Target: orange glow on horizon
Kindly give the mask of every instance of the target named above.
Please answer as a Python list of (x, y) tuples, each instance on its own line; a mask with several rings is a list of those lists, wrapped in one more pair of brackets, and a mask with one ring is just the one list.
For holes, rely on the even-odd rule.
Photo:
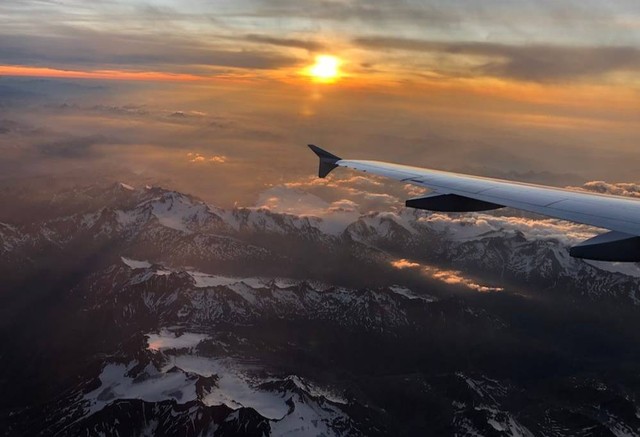
[[(479, 109), (479, 98), (494, 102), (501, 98), (505, 102), (490, 108), (482, 102), (482, 113), (486, 116), (502, 117), (506, 112), (510, 122), (563, 127), (578, 118), (578, 128), (595, 117), (586, 113), (579, 115), (542, 114), (527, 111), (525, 119), (521, 119), (522, 111), (508, 105), (515, 104), (560, 105), (566, 108), (578, 108), (582, 111), (597, 111), (605, 104), (613, 114), (623, 114), (637, 110), (637, 98), (618, 84), (544, 84), (483, 77), (467, 78), (448, 77), (409, 79), (394, 75), (390, 72), (364, 75), (356, 74), (346, 76), (338, 69), (336, 78), (323, 80), (310, 74), (315, 64), (302, 70), (275, 70), (268, 72), (233, 71), (209, 76), (192, 74), (149, 71), (100, 70), (88, 71), (13, 65), (0, 65), (0, 76), (136, 81), (181, 82), (205, 84), (212, 81), (222, 81), (263, 86), (265, 80), (297, 88), (308, 86), (310, 78), (319, 83), (330, 83), (344, 92), (371, 92), (393, 95), (400, 98), (412, 96), (402, 104), (408, 104), (421, 94), (429, 94), (434, 107), (441, 111), (447, 110), (458, 113), (476, 113)], [(599, 120), (599, 124), (623, 123), (629, 122), (624, 117), (618, 120), (614, 118)], [(326, 65), (318, 73), (332, 75), (332, 65)], [(464, 108), (452, 103), (464, 98), (467, 103)]]
[(132, 71), (110, 70), (83, 71), (77, 70), (64, 70), (46, 67), (14, 66), (6, 66), (0, 66), (0, 75), (22, 77), (46, 77), (55, 78), (88, 79), (120, 80), (141, 81), (195, 81), (207, 79), (207, 77), (188, 74), (176, 73), (169, 73), (149, 71)]

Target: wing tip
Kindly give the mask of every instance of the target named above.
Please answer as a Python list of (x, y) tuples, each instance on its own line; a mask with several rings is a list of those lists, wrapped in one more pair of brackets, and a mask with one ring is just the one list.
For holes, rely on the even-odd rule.
[(313, 144), (308, 144), (308, 147), (321, 159), (331, 160), (338, 161), (343, 159), (339, 157)]
[(331, 171), (337, 167), (336, 162), (340, 161), (341, 158), (317, 146), (312, 144), (308, 144), (308, 147), (318, 156), (319, 160), (319, 165), (318, 176), (321, 178), (325, 178)]

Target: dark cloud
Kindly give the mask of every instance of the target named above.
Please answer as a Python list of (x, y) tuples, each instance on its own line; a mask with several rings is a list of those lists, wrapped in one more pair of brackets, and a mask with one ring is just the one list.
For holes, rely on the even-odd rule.
[[(134, 116), (144, 116), (149, 114), (149, 112), (144, 106), (138, 105), (106, 105), (103, 104), (99, 105), (94, 105), (87, 110), (95, 111), (117, 115)], [(65, 105), (70, 106), (66, 102)]]
[(8, 85), (0, 84), (0, 107), (4, 106), (8, 102), (16, 102), (14, 101), (22, 102), (40, 97), (40, 95), (34, 92)]
[[(125, 6), (119, 2), (48, 2), (30, 1), (0, 3), (0, 15), (13, 18), (0, 32), (0, 58), (4, 63), (61, 68), (123, 69), (147, 69), (198, 74), (212, 71), (211, 67), (257, 69), (275, 69), (298, 64), (300, 60), (284, 51), (282, 47), (316, 51), (328, 49), (321, 39), (335, 35), (355, 39), (362, 46), (427, 51), (445, 54), (477, 55), (491, 58), (476, 71), (460, 69), (459, 74), (486, 74), (532, 80), (557, 80), (624, 69), (638, 70), (638, 63), (633, 32), (624, 21), (634, 22), (635, 3), (623, 2), (608, 7), (594, 0), (556, 2), (544, 0), (537, 2), (471, 1), (363, 0), (302, 2), (290, 0), (239, 0), (218, 8), (212, 3), (185, 4), (166, 2), (161, 6), (144, 3)], [(472, 40), (478, 36), (499, 41), (536, 41), (544, 43), (530, 45), (455, 42), (461, 40)], [(613, 46), (599, 48), (560, 46), (563, 40), (596, 46), (602, 40)], [(454, 42), (439, 43), (412, 39), (397, 39), (397, 35), (408, 35)], [(377, 38), (356, 38), (364, 34), (376, 34)]]
[(163, 71), (199, 73), (211, 67), (223, 67), (253, 69), (274, 69), (295, 64), (299, 61), (290, 56), (272, 51), (239, 49), (236, 47), (204, 43), (194, 37), (186, 37), (166, 35), (127, 34), (123, 33), (117, 34), (67, 28), (59, 29), (52, 35), (3, 35), (0, 39), (0, 59), (7, 64), (82, 69), (137, 68), (154, 69)]
[[(60, 99), (64, 101), (70, 99), (89, 98), (115, 91), (113, 84), (107, 85), (99, 81), (74, 81), (59, 79), (29, 78), (0, 77), (0, 108), (5, 107), (10, 111), (34, 105), (57, 105)], [(126, 84), (120, 84), (121, 88), (126, 88)]]
[(26, 129), (22, 123), (12, 120), (8, 119), (0, 119), (0, 135), (5, 135), (10, 133), (23, 131)]
[(262, 44), (303, 49), (313, 52), (314, 51), (319, 51), (324, 49), (325, 45), (319, 42), (311, 40), (291, 38), (282, 38), (263, 35), (249, 34), (242, 38), (245, 41)]
[(427, 24), (431, 23), (440, 26), (459, 21), (459, 15), (455, 9), (444, 7), (436, 2), (431, 3), (402, 0), (363, 0), (341, 1), (323, 0), (311, 2), (302, 2), (291, 0), (273, 0), (268, 2), (264, 2), (259, 6), (243, 12), (238, 12), (238, 15), (257, 17), (286, 17), (309, 18), (317, 20), (340, 21), (359, 21), (375, 23), (384, 23), (403, 22)]
[(20, 138), (39, 138), (50, 133), (50, 130), (42, 127), (21, 121), (5, 118), (0, 120), (0, 136), (8, 137), (10, 142), (15, 139)]
[(457, 29), (468, 24), (475, 25), (498, 25), (509, 28), (515, 32), (529, 24), (573, 25), (583, 27), (588, 23), (601, 27), (615, 22), (615, 18), (624, 14), (631, 16), (639, 11), (636, 1), (620, 0), (605, 2), (598, 0), (565, 0), (561, 2), (550, 0), (507, 2), (503, 0), (458, 0), (454, 2), (442, 0), (318, 0), (303, 2), (292, 0), (236, 0), (232, 2), (191, 2), (165, 1), (161, 6), (147, 2), (128, 2), (133, 4), (109, 1), (79, 2), (50, 2), (39, 0), (24, 0), (19, 2), (0, 2), (0, 13), (17, 15), (28, 13), (35, 20), (42, 22), (44, 18), (81, 11), (87, 14), (100, 14), (125, 24), (162, 26), (174, 30), (184, 29), (183, 23), (215, 23), (216, 27), (233, 30), (264, 27), (261, 19), (287, 20), (291, 23), (299, 19), (361, 25), (375, 25), (379, 28), (396, 25), (401, 27), (414, 26), (433, 29), (453, 28)]
[(498, 36), (502, 40), (546, 41), (560, 40), (578, 42), (590, 41), (595, 42), (601, 41), (600, 35), (606, 34), (607, 41), (626, 41), (626, 45), (635, 42), (620, 17), (628, 18), (631, 23), (640, 11), (637, 2), (622, 0), (603, 2), (599, 0), (565, 0), (561, 2), (550, 0), (524, 1), (484, 0), (458, 0), (454, 1), (436, 0), (350, 0), (346, 1), (322, 0), (303, 2), (292, 0), (271, 0), (267, 2), (247, 0), (238, 0), (235, 16), (256, 19), (280, 20), (286, 18), (295, 21), (300, 21), (317, 29), (329, 28), (338, 29), (345, 35), (358, 35), (363, 31), (390, 36), (409, 35), (416, 33), (436, 35), (441, 38), (466, 38)]
[(640, 48), (627, 46), (612, 46), (590, 47), (546, 45), (512, 45), (483, 42), (446, 42), (390, 37), (361, 37), (354, 40), (355, 44), (369, 49), (388, 50), (398, 50), (457, 56), (479, 56), (488, 59), (478, 67), (465, 68), (464, 74), (478, 74), (534, 81), (568, 80), (574, 78), (600, 75), (615, 71), (640, 71)]
[(38, 151), (44, 155), (49, 157), (64, 158), (85, 158), (93, 156), (97, 153), (95, 146), (112, 142), (103, 135), (90, 135), (86, 136), (66, 139), (57, 141), (41, 143), (35, 146)]

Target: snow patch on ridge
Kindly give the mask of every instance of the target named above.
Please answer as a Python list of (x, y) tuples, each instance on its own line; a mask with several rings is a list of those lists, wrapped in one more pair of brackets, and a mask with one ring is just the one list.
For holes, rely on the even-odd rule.
[(624, 275), (633, 277), (640, 278), (640, 263), (633, 263), (611, 262), (599, 261), (587, 260), (583, 260), (587, 263), (590, 264), (599, 269), (615, 273), (619, 273)]
[(420, 295), (415, 293), (410, 289), (406, 287), (397, 285), (394, 285), (389, 287), (390, 290), (396, 294), (403, 296), (411, 300), (422, 300), (426, 302), (433, 302), (437, 300), (435, 297), (426, 295)]
[(125, 183), (120, 182), (119, 185), (122, 188), (129, 191), (135, 191), (135, 188), (130, 185), (129, 185)]
[[(85, 413), (89, 415), (96, 413), (116, 399), (139, 399), (150, 402), (158, 402), (170, 399), (182, 404), (198, 399), (208, 406), (225, 405), (233, 409), (246, 407), (255, 409), (259, 414), (271, 421), (272, 435), (337, 435), (329, 424), (342, 423), (349, 418), (334, 402), (327, 399), (320, 389), (313, 389), (294, 374), (284, 379), (269, 378), (265, 379), (252, 376), (231, 360), (191, 355), (169, 355), (164, 365), (160, 369), (151, 364), (137, 371), (138, 361), (127, 364), (106, 364), (99, 376), (101, 386), (83, 396), (87, 406)], [(207, 378), (215, 377), (214, 384), (199, 396), (196, 387), (201, 377)]]
[(132, 269), (140, 269), (149, 268), (153, 265), (147, 261), (140, 261), (124, 257), (121, 257), (122, 262)]
[[(228, 287), (240, 294), (242, 286), (253, 289), (270, 288), (274, 286), (280, 289), (284, 289), (306, 282), (310, 288), (318, 292), (326, 291), (332, 288), (331, 285), (318, 281), (304, 281), (299, 279), (276, 277), (237, 277), (204, 273), (197, 271), (189, 270), (169, 269), (156, 265), (156, 267), (161, 267), (150, 273), (150, 276), (145, 276), (145, 278), (155, 275), (164, 276), (173, 273), (185, 272), (194, 280), (194, 287), (199, 288), (217, 287), (221, 286)], [(144, 260), (137, 260), (125, 257), (120, 257), (123, 263), (132, 269), (147, 269), (155, 266), (151, 262)]]
[(255, 382), (229, 361), (189, 355), (170, 356), (170, 360), (163, 370), (167, 370), (175, 366), (186, 372), (197, 374), (206, 377), (216, 375), (218, 379), (215, 387), (202, 401), (207, 405), (225, 405), (233, 409), (244, 407), (254, 408), (260, 414), (269, 419), (279, 419), (286, 415), (288, 407), (282, 398), (276, 393), (260, 390), (255, 387)]
[(131, 225), (135, 223), (138, 219), (138, 214), (134, 211), (128, 211), (116, 210), (115, 212), (116, 216), (116, 220), (121, 226), (126, 227)]
[(188, 375), (183, 372), (173, 372), (163, 373), (158, 371), (153, 365), (149, 364), (141, 373), (142, 377), (134, 378), (128, 374), (138, 362), (133, 362), (127, 365), (110, 363), (104, 367), (99, 377), (101, 383), (100, 387), (86, 394), (85, 399), (89, 405), (88, 415), (96, 413), (116, 399), (139, 399), (150, 402), (158, 402), (168, 399), (172, 399), (178, 402), (185, 402), (196, 399), (196, 393), (194, 381), (190, 379)]
[[(274, 285), (278, 288), (282, 289), (297, 285), (303, 281), (289, 278), (276, 278), (254, 277), (235, 277), (209, 274), (196, 271), (186, 271), (195, 281), (195, 287), (202, 288), (243, 284), (253, 289), (268, 288)], [(312, 288), (317, 291), (324, 291), (330, 288), (330, 285), (315, 281), (307, 281)]]

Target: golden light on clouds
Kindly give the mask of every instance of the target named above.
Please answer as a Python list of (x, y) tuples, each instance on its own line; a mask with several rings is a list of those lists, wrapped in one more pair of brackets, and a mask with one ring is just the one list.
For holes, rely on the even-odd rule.
[(419, 268), (421, 265), (418, 263), (412, 262), (408, 260), (404, 259), (398, 259), (400, 260), (395, 260), (391, 262), (392, 266), (398, 269), (413, 268)]
[(313, 65), (308, 68), (308, 74), (317, 81), (324, 82), (333, 82), (339, 78), (341, 73), (340, 68), (342, 61), (337, 57), (329, 55), (320, 55), (317, 56)]
[(450, 285), (456, 285), (463, 286), (472, 290), (480, 292), (499, 292), (505, 290), (501, 287), (496, 287), (480, 284), (470, 278), (464, 276), (462, 272), (458, 271), (441, 269), (431, 266), (422, 264), (405, 259), (397, 259), (390, 262), (393, 267), (400, 270), (407, 269), (414, 269), (419, 271), (426, 276)]
[(222, 155), (205, 156), (199, 153), (188, 152), (187, 155), (189, 162), (194, 163), (205, 163), (222, 164), (227, 162), (227, 157)]

